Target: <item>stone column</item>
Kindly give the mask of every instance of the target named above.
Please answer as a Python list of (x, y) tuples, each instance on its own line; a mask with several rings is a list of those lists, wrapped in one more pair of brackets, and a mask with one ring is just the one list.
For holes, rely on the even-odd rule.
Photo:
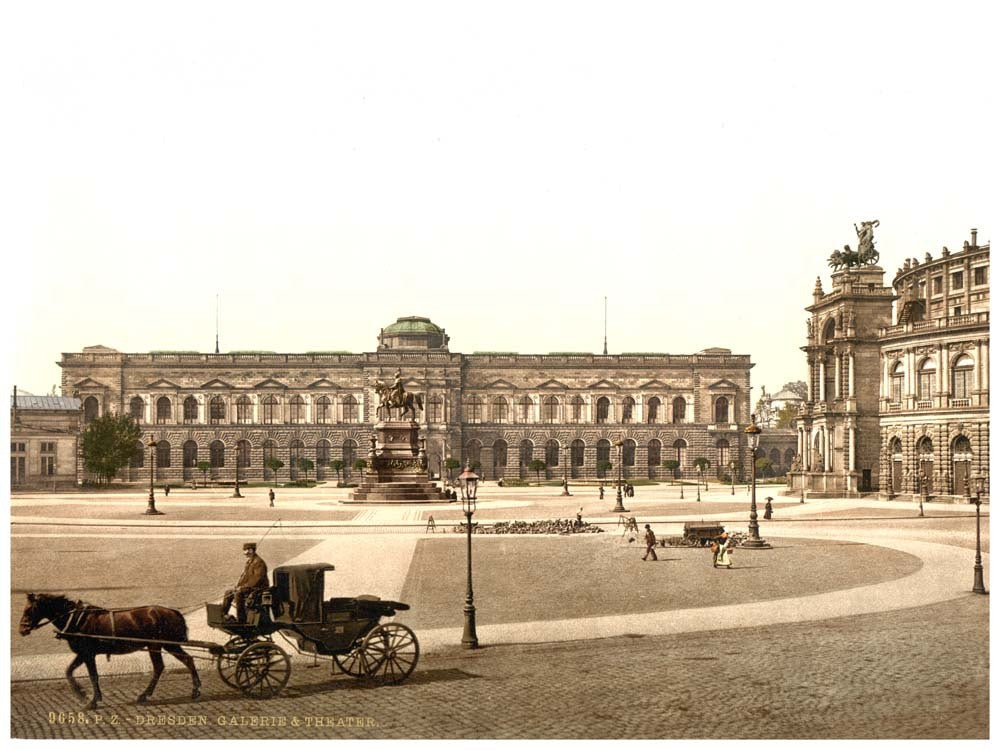
[(819, 360), (819, 381), (818, 383), (819, 397), (818, 401), (825, 402), (827, 397), (825, 383), (825, 356)]
[[(848, 368), (848, 397), (853, 399), (855, 396), (855, 355), (853, 349), (849, 351)], [(885, 367), (883, 362), (883, 372)]]
[(808, 400), (810, 403), (814, 401), (814, 388), (813, 384), (814, 366), (814, 361), (811, 357), (807, 357), (808, 375), (807, 381), (808, 393)]
[(855, 471), (855, 463), (856, 429), (852, 422), (849, 427), (848, 458), (848, 470), (852, 472)]
[(833, 398), (836, 399), (842, 397), (841, 382), (841, 375), (842, 355), (839, 350), (834, 350), (834, 357), (835, 379)]

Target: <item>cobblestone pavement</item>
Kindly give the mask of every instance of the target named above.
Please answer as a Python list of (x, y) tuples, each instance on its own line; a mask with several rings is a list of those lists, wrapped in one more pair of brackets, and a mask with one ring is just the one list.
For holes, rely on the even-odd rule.
[(151, 703), (139, 710), (128, 702), (145, 686), (146, 676), (104, 678), (105, 705), (97, 712), (83, 712), (88, 724), (66, 723), (77, 706), (64, 681), (17, 683), (11, 688), (12, 736), (25, 738), (600, 738), (988, 738), (988, 691), (987, 598), (972, 596), (926, 607), (808, 623), (664, 636), (489, 647), (474, 652), (455, 650), (422, 659), (411, 679), (399, 686), (366, 688), (341, 675), (331, 678), (325, 668), (296, 670), (284, 694), (267, 702), (239, 700), (215, 675), (206, 676), (203, 697), (195, 703), (187, 698), (190, 683), (185, 673), (166, 673)]

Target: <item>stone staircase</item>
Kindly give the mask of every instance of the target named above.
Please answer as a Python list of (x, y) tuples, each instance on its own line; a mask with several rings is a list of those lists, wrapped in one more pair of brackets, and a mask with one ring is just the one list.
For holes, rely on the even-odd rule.
[(353, 491), (349, 499), (341, 501), (342, 503), (391, 504), (425, 503), (434, 502), (453, 502), (446, 498), (439, 488), (429, 480), (411, 479), (400, 481), (379, 481), (377, 477), (368, 476), (360, 486)]

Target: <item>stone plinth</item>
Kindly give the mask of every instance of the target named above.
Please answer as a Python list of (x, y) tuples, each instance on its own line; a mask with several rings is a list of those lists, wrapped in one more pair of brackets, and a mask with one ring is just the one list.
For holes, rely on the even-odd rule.
[(342, 503), (367, 504), (399, 504), (451, 502), (427, 477), (427, 458), (419, 440), (419, 425), (412, 421), (385, 421), (377, 423), (368, 456), (370, 468), (362, 484), (351, 493), (351, 497)]

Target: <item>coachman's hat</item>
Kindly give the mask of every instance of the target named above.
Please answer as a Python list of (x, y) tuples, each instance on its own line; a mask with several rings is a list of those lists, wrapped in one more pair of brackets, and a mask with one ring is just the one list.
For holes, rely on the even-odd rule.
[(255, 551), (257, 547), (256, 543), (244, 543), (243, 545), (243, 549), (246, 550), (253, 550)]

